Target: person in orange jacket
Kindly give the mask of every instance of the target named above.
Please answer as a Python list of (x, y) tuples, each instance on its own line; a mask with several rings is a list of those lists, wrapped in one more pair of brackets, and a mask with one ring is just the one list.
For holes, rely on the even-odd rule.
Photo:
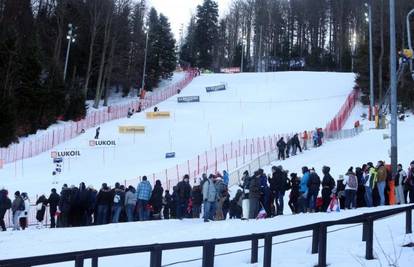
[(302, 138), (303, 140), (303, 149), (306, 150), (307, 150), (308, 134), (306, 130), (303, 132)]

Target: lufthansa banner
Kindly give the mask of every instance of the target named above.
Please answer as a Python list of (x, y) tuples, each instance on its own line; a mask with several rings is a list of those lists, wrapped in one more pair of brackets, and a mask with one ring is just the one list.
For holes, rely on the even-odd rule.
[(226, 90), (226, 88), (225, 84), (221, 84), (221, 85), (206, 87), (206, 92), (210, 92), (221, 91)]
[(132, 133), (145, 133), (145, 126), (119, 126), (119, 133), (125, 134)]
[(146, 113), (146, 117), (149, 119), (166, 118), (169, 118), (170, 116), (170, 112), (160, 111), (156, 112), (148, 112)]
[(183, 97), (178, 97), (177, 99), (178, 103), (187, 103), (196, 102), (200, 102), (200, 97), (198, 96), (185, 96)]

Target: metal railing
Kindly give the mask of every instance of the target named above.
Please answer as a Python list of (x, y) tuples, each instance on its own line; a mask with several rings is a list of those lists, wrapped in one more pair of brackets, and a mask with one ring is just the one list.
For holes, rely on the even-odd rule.
[(327, 244), (328, 227), (339, 225), (354, 224), (363, 224), (362, 239), (365, 243), (365, 259), (369, 260), (373, 259), (374, 221), (402, 213), (406, 213), (406, 218), (405, 222), (406, 230), (406, 234), (412, 234), (412, 212), (414, 205), (407, 205), (402, 207), (379, 211), (367, 213), (343, 219), (320, 222), (296, 227), (261, 233), (256, 233), (238, 236), (213, 239), (154, 244), (134, 246), (87, 250), (56, 254), (14, 259), (0, 260), (0, 266), (7, 267), (13, 267), (32, 266), (64, 262), (75, 261), (75, 267), (83, 267), (86, 259), (92, 259), (92, 267), (98, 267), (98, 259), (103, 257), (124, 255), (138, 253), (150, 253), (150, 267), (162, 267), (162, 251), (198, 247), (202, 247), (202, 267), (214, 267), (215, 249), (216, 245), (228, 244), (251, 241), (251, 264), (258, 263), (259, 245), (259, 240), (264, 240), (264, 244), (263, 267), (270, 267), (272, 264), (272, 237), (308, 231), (312, 231), (312, 254), (318, 254), (318, 267), (323, 267), (327, 266), (327, 256), (328, 242)]

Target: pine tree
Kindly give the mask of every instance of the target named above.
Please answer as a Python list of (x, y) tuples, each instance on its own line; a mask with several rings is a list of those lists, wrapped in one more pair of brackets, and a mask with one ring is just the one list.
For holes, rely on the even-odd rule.
[(171, 31), (171, 27), (167, 17), (160, 13), (159, 20), (160, 30), (159, 41), (162, 48), (161, 51), (159, 61), (160, 59), (161, 78), (166, 79), (172, 77), (173, 71), (175, 70), (177, 57), (176, 59), (175, 44), (175, 40)]
[(197, 65), (202, 68), (212, 68), (213, 62), (213, 57), (214, 53), (213, 49), (218, 38), (218, 5), (215, 1), (211, 0), (204, 0), (203, 4), (197, 7), (195, 38), (195, 42), (197, 49)]

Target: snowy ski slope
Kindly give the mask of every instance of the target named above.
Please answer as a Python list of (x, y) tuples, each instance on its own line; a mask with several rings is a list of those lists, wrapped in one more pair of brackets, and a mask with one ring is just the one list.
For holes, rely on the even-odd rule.
[[(158, 105), (161, 111), (170, 111), (172, 115), (169, 119), (148, 120), (143, 113), (135, 115), (131, 118), (114, 121), (101, 125), (100, 140), (114, 140), (117, 146), (102, 148), (88, 146), (95, 134), (95, 129), (88, 130), (82, 135), (53, 149), (55, 151), (78, 150), (82, 156), (64, 159), (62, 174), (56, 178), (51, 175), (55, 167), (52, 161), (50, 151), (33, 158), (6, 165), (0, 172), (0, 187), (4, 186), (12, 192), (16, 190), (27, 191), (33, 200), (35, 194), (46, 193), (53, 187), (60, 188), (63, 183), (78, 185), (82, 180), (99, 188), (102, 182), (112, 183), (127, 180), (144, 174), (157, 172), (183, 162), (210, 148), (232, 141), (277, 133), (285, 133), (323, 127), (335, 115), (354, 85), (354, 75), (347, 73), (301, 72), (281, 72), (277, 73), (213, 74), (198, 76), (179, 96), (199, 95), (201, 99), (200, 103), (177, 104), (176, 96)], [(146, 127), (145, 134), (118, 134), (118, 125), (140, 125)], [(227, 91), (206, 93), (205, 87), (223, 83), (227, 85)], [(176, 152), (176, 159), (165, 159), (165, 152)]]

